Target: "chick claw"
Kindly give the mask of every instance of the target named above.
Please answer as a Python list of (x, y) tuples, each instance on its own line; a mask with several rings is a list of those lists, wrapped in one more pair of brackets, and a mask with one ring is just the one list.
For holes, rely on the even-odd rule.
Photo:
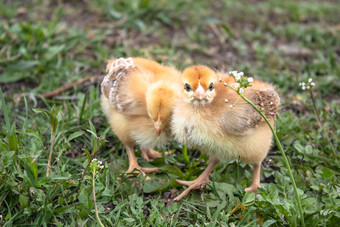
[(174, 199), (174, 201), (178, 201), (185, 197), (185, 196), (193, 190), (202, 188), (201, 187), (201, 185), (203, 185), (211, 183), (211, 182), (208, 178), (204, 177), (200, 178), (200, 177), (193, 181), (190, 181), (176, 180), (176, 182), (182, 185), (189, 186), (186, 190), (185, 190), (178, 196)]
[(159, 168), (155, 167), (154, 168), (150, 168), (142, 167), (137, 164), (131, 164), (126, 172), (127, 173), (127, 177), (131, 177), (135, 175), (132, 174), (135, 173), (141, 174), (146, 178), (145, 180), (147, 181), (151, 179), (150, 177), (146, 175), (147, 173), (158, 172), (159, 170)]

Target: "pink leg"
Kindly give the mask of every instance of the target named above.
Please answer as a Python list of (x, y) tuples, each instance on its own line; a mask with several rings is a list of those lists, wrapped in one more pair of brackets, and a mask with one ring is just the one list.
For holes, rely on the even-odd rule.
[(260, 187), (260, 175), (261, 163), (258, 163), (253, 165), (253, 178), (251, 186), (245, 189), (245, 191), (250, 191), (256, 194), (257, 194), (257, 188)]
[[(149, 159), (154, 159), (162, 157), (162, 153), (152, 150), (154, 149), (146, 148), (141, 148), (141, 155), (144, 160), (148, 162), (151, 160)], [(171, 152), (165, 152), (165, 155), (170, 155), (173, 153)]]
[(177, 183), (187, 186), (190, 186), (185, 190), (178, 196), (174, 199), (174, 201), (178, 201), (182, 199), (184, 197), (191, 191), (200, 188), (202, 184), (206, 184), (212, 182), (209, 180), (209, 176), (214, 167), (218, 164), (219, 160), (217, 159), (211, 159), (208, 166), (204, 171), (196, 180), (192, 181), (188, 181), (176, 180)]

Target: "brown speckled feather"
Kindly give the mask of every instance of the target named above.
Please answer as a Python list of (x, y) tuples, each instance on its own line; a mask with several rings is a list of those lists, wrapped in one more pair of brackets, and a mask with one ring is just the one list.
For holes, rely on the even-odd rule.
[(135, 72), (139, 71), (139, 69), (134, 63), (132, 58), (121, 58), (116, 60), (109, 60), (107, 67), (107, 71), (108, 73), (103, 80), (101, 86), (102, 92), (109, 100), (112, 107), (120, 112), (129, 114), (127, 113), (131, 112), (132, 113), (138, 110), (138, 106), (141, 106), (144, 101), (142, 96), (140, 101), (138, 98), (132, 96), (133, 91), (127, 92), (127, 88), (129, 87), (131, 76), (133, 76)]
[[(216, 97), (212, 105), (216, 106), (213, 110), (219, 110), (224, 113), (220, 115), (220, 126), (222, 130), (228, 133), (238, 135), (245, 133), (249, 129), (256, 127), (264, 120), (260, 114), (249, 104), (240, 98), (239, 99), (236, 92), (224, 86), (222, 82), (216, 85)], [(280, 102), (280, 98), (274, 88), (270, 85), (265, 83), (254, 81), (253, 86), (245, 89), (245, 96), (257, 106), (264, 114), (269, 119), (274, 119), (278, 112), (278, 107)], [(229, 85), (233, 86), (234, 81), (233, 78), (224, 76), (223, 81), (227, 81)], [(226, 99), (228, 103), (224, 103)]]

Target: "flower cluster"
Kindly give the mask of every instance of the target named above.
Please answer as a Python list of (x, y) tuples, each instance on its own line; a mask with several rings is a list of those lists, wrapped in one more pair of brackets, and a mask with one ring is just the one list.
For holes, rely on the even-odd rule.
[(300, 82), (299, 85), (302, 89), (303, 90), (307, 90), (305, 89), (309, 90), (316, 85), (315, 82), (314, 83), (311, 77), (310, 79), (309, 77), (308, 82)]
[(96, 174), (101, 170), (105, 167), (104, 166), (102, 162), (103, 161), (98, 161), (97, 159), (93, 159), (91, 162), (90, 166), (91, 170), (94, 174)]
[[(252, 86), (251, 83), (252, 81), (253, 83), (253, 78), (251, 77), (245, 77), (243, 72), (231, 71), (228, 73), (234, 78), (235, 82), (232, 87), (226, 82), (224, 82), (224, 85), (232, 89), (238, 93), (239, 94), (243, 93), (245, 92), (245, 88)], [(237, 103), (238, 99), (233, 104), (230, 104), (230, 108), (234, 108), (235, 104)], [(227, 99), (225, 99), (225, 103), (227, 103), (230, 101)], [(220, 77), (219, 82), (223, 82), (222, 77), (221, 79)]]
[(250, 86), (252, 85), (249, 83), (253, 82), (253, 78), (251, 77), (248, 78), (244, 77), (244, 73), (243, 72), (231, 71), (230, 70), (229, 74), (234, 77), (235, 81), (234, 88), (240, 93), (244, 93), (244, 89)]

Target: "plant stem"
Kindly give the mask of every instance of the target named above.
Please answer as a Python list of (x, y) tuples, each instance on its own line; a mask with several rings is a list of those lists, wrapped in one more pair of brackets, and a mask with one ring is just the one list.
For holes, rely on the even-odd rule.
[(320, 116), (317, 108), (316, 105), (315, 99), (313, 94), (312, 89), (309, 89), (313, 105), (313, 110), (315, 115), (320, 128), (321, 128), (331, 148), (335, 158), (336, 161), (337, 159), (337, 154), (333, 146), (333, 144), (332, 144), (327, 132), (323, 126), (323, 124), (321, 122)]
[(63, 197), (64, 199), (68, 197), (78, 190), (80, 187), (81, 183), (83, 180), (87, 170), (95, 156), (99, 150), (99, 147), (98, 147), (95, 153), (92, 155), (91, 160), (90, 160), (82, 173), (81, 178), (80, 178), (77, 186), (70, 192), (64, 196)]
[(95, 211), (96, 217), (101, 227), (105, 227), (104, 226), (100, 219), (98, 214), (98, 210), (96, 202), (95, 191), (95, 171), (93, 172), (92, 185), (93, 201), (94, 201)]
[(52, 130), (51, 146), (49, 155), (47, 169), (46, 173), (46, 177), (49, 177), (50, 175), (51, 162), (53, 150), (54, 142), (55, 134)]
[(305, 227), (303, 210), (302, 207), (301, 201), (298, 192), (294, 177), (291, 170), (290, 165), (284, 151), (280, 142), (278, 138), (276, 133), (270, 123), (266, 117), (253, 103), (240, 93), (238, 94), (248, 103), (255, 108), (260, 115), (261, 115), (268, 125), (271, 130), (274, 137), (277, 145), (279, 149), (280, 150), (284, 160), (284, 162), (287, 168), (291, 179), (298, 204), (299, 212), (300, 210), (301, 221), (301, 225), (304, 227)]

